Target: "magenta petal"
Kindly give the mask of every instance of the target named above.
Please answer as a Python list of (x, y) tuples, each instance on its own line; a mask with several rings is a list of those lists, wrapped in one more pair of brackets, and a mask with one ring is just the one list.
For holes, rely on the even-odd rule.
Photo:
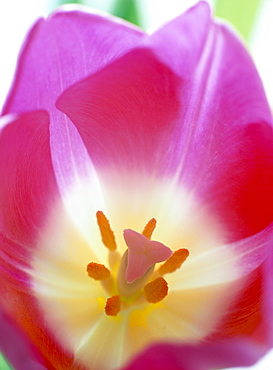
[(98, 72), (67, 90), (57, 102), (57, 108), (66, 113), (78, 129), (96, 168), (116, 168), (120, 173), (124, 170), (132, 172), (136, 171), (155, 172), (155, 170), (167, 171), (169, 158), (173, 149), (169, 141), (175, 129), (180, 107), (178, 96), (180, 81), (168, 68), (158, 61), (151, 51), (147, 49), (138, 49), (127, 54)]
[[(21, 53), (14, 82), (4, 108), (4, 113), (13, 112), (23, 112), (32, 110), (43, 109), (47, 110), (50, 116), (50, 141), (53, 165), (59, 189), (65, 203), (66, 189), (77, 181), (84, 174), (93, 185), (95, 176), (91, 161), (79, 135), (75, 128), (63, 114), (56, 110), (55, 105), (56, 100), (67, 87), (102, 68), (134, 47), (145, 35), (142, 31), (133, 26), (112, 17), (106, 17), (77, 10), (78, 11), (62, 11), (56, 12), (48, 18), (38, 20), (29, 33)], [(82, 208), (82, 205), (78, 204), (72, 207)]]
[(260, 122), (238, 127), (235, 130), (229, 129), (224, 137), (219, 137), (219, 155), (213, 158), (207, 178), (199, 189), (199, 193), (206, 203), (211, 205), (213, 211), (227, 224), (234, 233), (233, 238), (240, 238), (251, 235), (258, 232), (270, 224), (273, 218), (273, 194), (272, 190), (273, 178), (273, 150), (272, 127), (265, 123)]
[(25, 114), (19, 117), (12, 122), (6, 125), (2, 130), (0, 136), (0, 201), (1, 205), (0, 222), (1, 231), (10, 239), (29, 247), (33, 245), (39, 229), (44, 223), (52, 204), (58, 198), (58, 191), (53, 170), (49, 145), (49, 121), (47, 112), (42, 111), (38, 111)]
[(7, 316), (3, 313), (0, 312), (0, 330), (1, 334), (0, 339), (0, 350), (8, 359), (11, 365), (17, 370), (46, 370), (46, 367), (44, 366), (42, 361), (34, 349), (33, 345), (16, 324)]
[(131, 170), (143, 171), (143, 167), (149, 172), (175, 172), (182, 158), (178, 148), (183, 146), (183, 140), (177, 145), (177, 130), (182, 124), (183, 115), (189, 102), (180, 101), (181, 88), (184, 92), (184, 86), (174, 72), (178, 71), (178, 67), (171, 64), (179, 61), (179, 74), (185, 74), (188, 79), (199, 60), (210, 25), (209, 9), (206, 3), (200, 3), (199, 5), (170, 23), (142, 42), (137, 50), (132, 51), (89, 78), (69, 89), (57, 103), (57, 107), (69, 116), (80, 132), (91, 156), (96, 165), (113, 166), (118, 163), (119, 167), (125, 166)]
[(211, 28), (210, 9), (207, 3), (201, 0), (196, 6), (194, 6), (184, 13), (161, 27), (145, 40), (145, 45), (153, 50), (159, 60), (172, 69), (172, 71), (181, 77), (187, 80), (195, 67), (200, 63), (200, 59), (204, 50), (204, 46), (208, 39)]
[[(197, 345), (154, 345), (133, 361), (127, 370), (139, 369), (208, 370), (225, 366), (249, 365), (266, 352), (261, 344), (267, 340), (262, 332), (262, 325), (272, 328), (272, 261), (265, 261), (269, 254), (269, 241), (272, 237), (273, 201), (273, 147), (271, 115), (259, 77), (248, 55), (236, 38), (225, 26), (220, 26), (210, 20), (208, 6), (202, 2), (185, 14), (164, 26), (150, 37), (132, 27), (95, 15), (79, 12), (57, 13), (46, 20), (39, 20), (30, 33), (21, 56), (15, 82), (3, 111), (19, 114), (10, 124), (4, 124), (0, 138), (0, 214), (1, 304), (14, 316), (55, 367), (71, 368), (74, 354), (64, 352), (66, 337), (57, 342), (50, 329), (56, 325), (46, 319), (52, 315), (33, 298), (29, 279), (24, 268), (29, 262), (30, 253), (52, 207), (61, 195), (69, 215), (90, 234), (90, 217), (99, 209), (100, 191), (107, 197), (108, 186), (114, 189), (117, 184), (125, 184), (117, 189), (126, 194), (128, 182), (122, 181), (124, 174), (138, 187), (135, 172), (143, 182), (140, 188), (145, 190), (145, 179), (160, 189), (161, 181), (168, 184), (173, 180), (169, 188), (171, 201), (175, 203), (176, 197), (172, 190), (188, 194), (199, 207), (212, 214), (224, 229), (234, 268), (233, 278), (242, 290), (223, 314), (223, 319), (215, 330), (208, 334), (207, 340), (217, 339), (218, 343), (204, 343)], [(259, 342), (260, 348), (253, 347), (243, 333)], [(10, 334), (8, 321), (0, 319), (0, 325)], [(227, 336), (239, 339), (231, 342), (218, 342)], [(159, 243), (149, 241), (156, 252)], [(145, 270), (148, 264), (136, 259)], [(10, 347), (4, 348), (2, 339), (3, 350), (9, 355)], [(37, 281), (45, 276), (38, 271)]]
[[(27, 334), (45, 357), (50, 357), (49, 353), (57, 353), (63, 363), (72, 361), (64, 351), (52, 338), (49, 332), (47, 324), (39, 310), (37, 302), (33, 295), (31, 276), (28, 272), (33, 258), (33, 250), (39, 247), (37, 242), (44, 227), (47, 223), (49, 217), (60, 198), (51, 160), (49, 130), (49, 117), (45, 111), (36, 111), (9, 118), (9, 122), (2, 126), (0, 137), (0, 251), (0, 297), (1, 305)], [(16, 358), (17, 340), (13, 344), (13, 354), (8, 353), (10, 349), (3, 346), (3, 349), (11, 359)], [(32, 369), (31, 360), (25, 362)], [(2, 119), (8, 121), (8, 117), (3, 117)]]
[(252, 272), (256, 269), (265, 261), (269, 258), (271, 254), (273, 235), (273, 222), (267, 228), (256, 234), (228, 245), (229, 250), (233, 252), (233, 254), (237, 260), (238, 272), (238, 278), (248, 274)]
[(272, 316), (273, 308), (273, 293), (272, 295), (273, 289), (273, 238), (271, 238), (270, 243), (271, 249), (270, 247), (270, 252), (268, 257), (263, 265), (263, 271), (265, 279), (263, 287), (265, 293), (263, 303), (263, 316), (265, 324), (266, 329), (268, 333), (268, 340), (271, 345), (271, 349), (273, 346), (273, 314)]
[(256, 362), (259, 358), (265, 354), (265, 351), (259, 347), (254, 345), (246, 338), (242, 337), (243, 338), (230, 341), (215, 343), (202, 343), (198, 345), (191, 345), (187, 344), (183, 345), (155, 345), (151, 347), (141, 355), (134, 360), (133, 360), (131, 364), (122, 370), (171, 370), (203, 370), (220, 369), (225, 367), (244, 366), (249, 366)]
[[(122, 176), (126, 171), (150, 174), (156, 177), (176, 178), (180, 182), (204, 204), (212, 210), (227, 227), (231, 241), (254, 234), (267, 226), (273, 220), (273, 154), (272, 119), (261, 82), (253, 63), (242, 45), (229, 29), (210, 20), (207, 5), (202, 2), (183, 15), (172, 21), (144, 41), (140, 46), (93, 75), (68, 89), (57, 102), (57, 107), (68, 115), (79, 131), (95, 166), (114, 169)], [(179, 31), (183, 36), (177, 45)]]
[[(191, 191), (196, 193), (206, 205), (210, 204), (212, 208), (230, 229), (232, 238), (245, 237), (261, 230), (273, 220), (273, 194), (272, 190), (273, 176), (273, 165), (272, 116), (266, 100), (261, 81), (249, 56), (234, 34), (226, 27), (211, 22), (204, 24), (206, 8), (204, 3), (192, 9), (180, 21), (180, 27), (188, 27), (184, 34), (189, 35), (190, 45), (185, 42), (180, 53), (195, 49), (195, 54), (191, 51), (183, 59), (184, 65), (180, 68), (176, 65), (178, 58), (170, 58), (171, 62), (165, 62), (183, 78), (182, 104), (187, 106), (180, 130), (177, 134), (178, 139), (174, 156), (180, 155), (181, 179)], [(163, 35), (177, 31), (179, 18), (160, 29), (154, 36), (157, 53), (162, 61), (165, 57)], [(187, 23), (191, 16), (198, 17), (199, 40), (202, 40), (202, 51), (194, 35), (196, 22)], [(178, 49), (172, 48), (173, 54)]]
[(40, 109), (52, 109), (57, 98), (68, 86), (97, 71), (136, 45), (143, 36), (141, 31), (134, 27), (110, 17), (108, 18), (98, 15), (74, 10), (76, 11), (62, 11), (56, 12), (46, 19), (39, 19), (29, 33), (21, 53), (15, 78), (9, 97), (4, 107), (3, 114), (11, 112), (22, 112)]

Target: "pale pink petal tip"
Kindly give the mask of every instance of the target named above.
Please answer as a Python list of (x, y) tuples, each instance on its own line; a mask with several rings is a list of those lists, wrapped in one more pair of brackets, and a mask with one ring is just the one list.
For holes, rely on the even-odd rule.
[(124, 237), (126, 244), (128, 248), (128, 263), (125, 277), (127, 282), (131, 283), (135, 280), (143, 276), (150, 267), (157, 263), (162, 262), (166, 260), (172, 255), (172, 251), (162, 243), (156, 241), (152, 241), (143, 235), (134, 231), (130, 229), (126, 229), (124, 232)]

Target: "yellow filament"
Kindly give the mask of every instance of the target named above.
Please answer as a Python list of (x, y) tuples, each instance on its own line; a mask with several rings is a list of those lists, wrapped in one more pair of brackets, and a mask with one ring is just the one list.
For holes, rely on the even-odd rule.
[(111, 228), (108, 220), (102, 211), (98, 211), (96, 214), (98, 226), (99, 226), (100, 231), (102, 239), (102, 241), (107, 248), (111, 251), (115, 251), (117, 247), (114, 234)]
[(94, 263), (96, 262), (92, 262), (87, 265), (87, 270), (88, 276), (96, 280), (105, 280), (111, 277), (109, 276), (111, 275), (109, 269), (102, 264)]
[(115, 316), (120, 312), (121, 308), (121, 299), (119, 295), (115, 295), (107, 299), (105, 307), (105, 311), (106, 315), (111, 316)]
[(186, 249), (180, 249), (176, 251), (172, 254), (172, 255), (164, 264), (159, 267), (158, 272), (161, 275), (163, 275), (167, 273), (171, 273), (175, 271), (177, 269), (181, 267), (182, 263), (186, 260), (189, 255), (189, 251)]
[(152, 234), (156, 226), (157, 221), (153, 218), (146, 224), (146, 225), (142, 233), (142, 235), (143, 235), (149, 239), (151, 239)]
[(168, 292), (168, 285), (166, 281), (163, 277), (159, 277), (144, 286), (144, 293), (146, 300), (150, 303), (157, 303), (161, 301), (167, 296)]

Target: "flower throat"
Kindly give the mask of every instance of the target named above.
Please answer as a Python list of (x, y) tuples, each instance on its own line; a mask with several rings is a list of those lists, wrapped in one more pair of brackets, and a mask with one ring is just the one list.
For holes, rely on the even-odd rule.
[[(115, 316), (122, 310), (124, 310), (133, 304), (135, 305), (147, 302), (154, 304), (163, 300), (168, 295), (168, 282), (162, 277), (166, 274), (171, 273), (179, 268), (189, 255), (188, 249), (180, 249), (174, 252), (169, 248), (160, 242), (151, 240), (152, 235), (156, 225), (156, 221), (153, 217), (147, 224), (141, 234), (130, 229), (125, 229), (123, 234), (127, 249), (121, 258), (117, 248), (114, 233), (111, 228), (108, 220), (102, 211), (97, 211), (96, 216), (103, 244), (109, 251), (109, 268), (102, 264), (91, 262), (87, 265), (87, 272), (89, 277), (100, 282), (109, 296), (105, 304), (104, 310), (106, 315), (111, 316)], [(156, 264), (163, 262), (158, 269), (155, 269)]]

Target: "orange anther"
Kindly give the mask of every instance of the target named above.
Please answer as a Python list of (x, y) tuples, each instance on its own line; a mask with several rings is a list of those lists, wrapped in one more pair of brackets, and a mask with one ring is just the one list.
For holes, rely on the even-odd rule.
[(102, 241), (107, 248), (111, 251), (112, 251), (116, 250), (117, 246), (116, 247), (115, 237), (113, 232), (111, 228), (108, 220), (102, 211), (98, 211), (96, 214), (98, 226), (99, 226), (100, 231), (102, 239)]
[(186, 260), (189, 255), (189, 251), (186, 249), (180, 249), (176, 251), (175, 251), (169, 259), (166, 260), (164, 264), (159, 267), (158, 272), (161, 275), (163, 275), (167, 273), (171, 273), (175, 271), (177, 269), (181, 267), (182, 263)]
[(121, 300), (119, 295), (115, 295), (107, 299), (105, 307), (105, 311), (106, 315), (111, 316), (115, 316), (120, 312), (121, 306)]
[(152, 234), (156, 226), (157, 221), (153, 218), (146, 224), (146, 225), (142, 233), (142, 235), (143, 235), (149, 239), (151, 239)]
[(159, 277), (144, 286), (144, 292), (146, 300), (150, 303), (157, 303), (161, 301), (167, 296), (168, 292), (168, 285), (166, 281), (163, 277)]
[(87, 270), (88, 276), (96, 280), (105, 280), (109, 278), (110, 278), (110, 273), (109, 269), (102, 264), (94, 263), (96, 262), (92, 262), (87, 265)]

